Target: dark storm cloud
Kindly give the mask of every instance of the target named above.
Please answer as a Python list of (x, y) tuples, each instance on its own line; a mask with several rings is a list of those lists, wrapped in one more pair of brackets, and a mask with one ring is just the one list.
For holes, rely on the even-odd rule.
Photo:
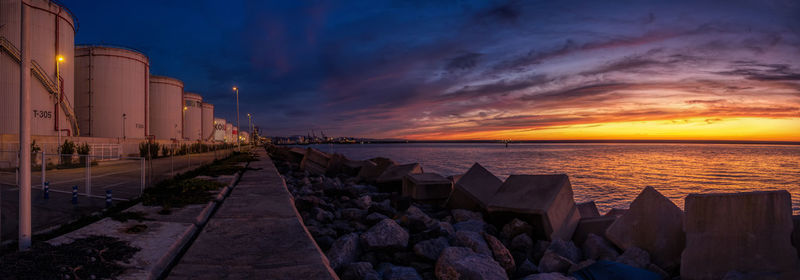
[(76, 43), (108, 42), (143, 48), (151, 58), (153, 73), (176, 77), (185, 81), (187, 90), (198, 91), (216, 106), (217, 116), (234, 119), (234, 102), (230, 86), (241, 87), (241, 111), (254, 113), (257, 123), (273, 135), (304, 134), (310, 129), (325, 130), (327, 134), (374, 137), (402, 137), (510, 129), (537, 129), (612, 121), (682, 118), (716, 113), (720, 116), (703, 117), (713, 123), (721, 116), (782, 116), (796, 114), (800, 103), (800, 56), (800, 4), (792, 1), (737, 1), (723, 4), (712, 1), (676, 1), (660, 3), (629, 1), (198, 1), (191, 4), (170, 1), (102, 2), (65, 1), (81, 22)]

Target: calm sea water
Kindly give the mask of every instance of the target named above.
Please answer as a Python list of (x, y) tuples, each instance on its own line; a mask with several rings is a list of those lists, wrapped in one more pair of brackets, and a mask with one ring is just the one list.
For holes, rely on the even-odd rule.
[(323, 151), (341, 153), (352, 159), (367, 159), (375, 157), (389, 157), (400, 163), (420, 162), (425, 172), (435, 172), (446, 176), (464, 173), (476, 161), (502, 179), (512, 174), (542, 174), (563, 173), (568, 174), (574, 190), (575, 201), (580, 202), (594, 200), (602, 212), (615, 208), (627, 208), (629, 204), (645, 186), (653, 186), (683, 209), (685, 195), (692, 193), (733, 192), (787, 189), (792, 195), (794, 213), (800, 212), (800, 146), (781, 145), (675, 144), (512, 144), (507, 148), (502, 144), (358, 144), (354, 145), (311, 145)]

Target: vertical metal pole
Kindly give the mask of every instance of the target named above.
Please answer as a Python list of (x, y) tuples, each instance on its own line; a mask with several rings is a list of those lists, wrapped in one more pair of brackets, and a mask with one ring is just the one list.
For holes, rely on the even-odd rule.
[(142, 156), (142, 158), (140, 158), (141, 166), (140, 191), (140, 196), (143, 195), (143, 192), (145, 188), (145, 160)]
[(91, 196), (91, 190), (92, 186), (91, 177), (91, 162), (90, 158), (87, 154), (85, 157), (86, 161), (86, 191), (87, 197)]
[(22, 2), (21, 9), (21, 34), (20, 55), (21, 59), (20, 68), (20, 85), (19, 148), (19, 219), (18, 246), (20, 251), (24, 251), (29, 249), (31, 245), (31, 165), (30, 144), (31, 140), (30, 131), (30, 120), (31, 116), (30, 97), (30, 73), (31, 65), (30, 56), (29, 16), (29, 12), (26, 4)]
[(43, 145), (41, 152), (41, 181), (42, 187), (44, 190), (46, 179), (46, 161), (45, 150), (45, 146)]
[(237, 87), (236, 92), (236, 100), (237, 126), (237, 133), (236, 137), (237, 143), (237, 151), (240, 151), (240, 139), (239, 141), (240, 130), (239, 113), (239, 91)]

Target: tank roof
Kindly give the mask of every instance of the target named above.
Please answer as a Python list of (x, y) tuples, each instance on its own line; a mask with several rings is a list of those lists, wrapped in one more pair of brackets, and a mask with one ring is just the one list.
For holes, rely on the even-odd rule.
[(153, 80), (164, 80), (171, 81), (177, 83), (179, 83), (183, 88), (184, 82), (178, 79), (166, 76), (155, 75), (151, 74), (150, 77), (150, 81), (151, 83), (155, 81)]
[(191, 92), (184, 92), (183, 97), (185, 99), (189, 98), (190, 99), (196, 99), (202, 101), (202, 97), (200, 94)]
[(214, 108), (214, 105), (210, 103), (203, 102), (202, 105), (203, 107), (207, 107)]

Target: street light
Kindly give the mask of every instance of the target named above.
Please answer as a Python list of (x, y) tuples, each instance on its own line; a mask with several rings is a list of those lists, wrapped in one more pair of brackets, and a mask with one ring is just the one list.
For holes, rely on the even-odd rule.
[[(57, 55), (56, 60), (56, 77), (57, 97), (57, 101), (56, 99), (57, 105), (55, 106), (61, 106), (62, 90), (62, 86), (60, 76), (60, 63), (64, 61), (64, 57), (61, 55)], [(58, 138), (57, 142), (58, 141), (57, 151), (60, 155), (61, 147), (61, 132), (60, 128), (57, 132)], [(56, 119), (58, 119), (57, 116)], [(58, 123), (57, 126), (59, 125)]]
[(236, 94), (236, 111), (237, 117), (236, 115), (237, 125), (237, 138), (236, 136), (237, 142), (237, 150), (241, 152), (240, 148), (239, 131), (240, 126), (239, 115), (239, 91), (237, 87), (235, 85), (233, 88)]
[[(247, 115), (249, 123), (250, 128), (250, 132), (249, 136), (252, 141), (253, 135), (253, 131), (252, 120), (252, 116), (249, 112)], [(250, 142), (252, 142), (251, 140)]]

